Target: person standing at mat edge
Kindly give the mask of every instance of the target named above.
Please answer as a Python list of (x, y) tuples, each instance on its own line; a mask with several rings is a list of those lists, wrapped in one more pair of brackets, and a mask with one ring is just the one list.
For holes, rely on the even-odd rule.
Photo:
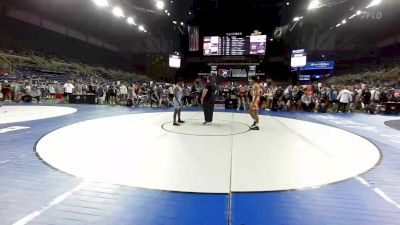
[(201, 101), (201, 105), (202, 103), (204, 113), (205, 121), (202, 125), (209, 125), (212, 123), (213, 119), (214, 106), (215, 102), (215, 98), (217, 91), (216, 85), (215, 85), (213, 77), (208, 77), (206, 86), (203, 91)]
[[(183, 84), (184, 86), (183, 78), (179, 78), (177, 81), (177, 83), (173, 89), (174, 96), (173, 101), (174, 110), (173, 119), (173, 125), (175, 126), (179, 126), (185, 122), (181, 120), (181, 111), (183, 103), (182, 101), (183, 95)], [(176, 118), (178, 115), (178, 122), (176, 122)]]
[(259, 110), (260, 99), (261, 93), (261, 89), (259, 84), (258, 83), (258, 77), (254, 76), (251, 77), (252, 92), (252, 101), (250, 107), (250, 114), (253, 119), (254, 119), (254, 123), (251, 127), (250, 129), (253, 130), (259, 130), (258, 124), (259, 122), (259, 114), (258, 116)]

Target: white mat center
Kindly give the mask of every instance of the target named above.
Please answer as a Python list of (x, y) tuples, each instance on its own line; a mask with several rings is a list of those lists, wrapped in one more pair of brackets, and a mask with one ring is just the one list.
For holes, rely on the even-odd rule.
[(260, 131), (248, 131), (248, 127), (252, 122), (248, 114), (215, 113), (214, 125), (205, 127), (201, 125), (202, 112), (183, 112), (182, 117), (188, 121), (180, 127), (174, 127), (170, 124), (172, 117), (172, 113), (158, 113), (136, 114), (104, 118), (79, 123), (59, 129), (47, 135), (38, 142), (37, 149), (39, 154), (47, 163), (67, 173), (90, 180), (126, 185), (136, 187), (171, 191), (205, 193), (219, 193), (286, 190), (319, 186), (347, 179), (358, 175), (373, 167), (379, 161), (380, 153), (373, 144), (361, 137), (339, 129), (318, 124), (291, 119), (261, 116)]

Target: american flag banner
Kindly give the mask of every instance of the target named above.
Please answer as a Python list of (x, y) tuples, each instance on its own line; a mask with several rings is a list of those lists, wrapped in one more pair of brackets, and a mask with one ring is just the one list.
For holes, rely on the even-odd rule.
[(188, 27), (189, 39), (189, 51), (199, 51), (199, 27), (197, 26), (190, 26)]

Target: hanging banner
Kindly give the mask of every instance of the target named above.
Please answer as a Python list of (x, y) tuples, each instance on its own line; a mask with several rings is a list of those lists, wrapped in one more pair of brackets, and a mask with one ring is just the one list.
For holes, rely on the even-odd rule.
[(189, 41), (189, 51), (197, 51), (201, 50), (199, 48), (199, 27), (197, 26), (190, 26), (188, 27)]

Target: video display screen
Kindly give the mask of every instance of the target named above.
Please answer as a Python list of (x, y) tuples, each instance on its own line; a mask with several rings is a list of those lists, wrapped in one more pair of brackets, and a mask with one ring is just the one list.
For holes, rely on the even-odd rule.
[(255, 36), (250, 36), (250, 55), (265, 55), (266, 51), (266, 44), (267, 36), (265, 35), (253, 35)]
[(169, 66), (173, 68), (180, 68), (181, 66), (181, 57), (179, 56), (174, 55), (170, 55), (169, 58)]
[(310, 75), (299, 75), (299, 81), (310, 81), (311, 77)]
[(291, 67), (293, 68), (297, 68), (306, 66), (307, 62), (307, 57), (306, 53), (304, 49), (300, 49), (298, 50), (294, 50), (292, 51), (291, 62)]
[(203, 54), (206, 56), (233, 56), (256, 55), (265, 55), (266, 51), (266, 44), (267, 36), (263, 35), (245, 36), (239, 35), (237, 36), (225, 36), (221, 37), (217, 36), (205, 36), (203, 44)]
[(221, 55), (222, 44), (221, 39), (221, 38), (217, 36), (206, 36), (208, 37), (204, 37), (204, 41), (203, 45), (204, 55), (213, 56), (217, 55)]
[(310, 61), (312, 62), (307, 62), (307, 64), (304, 69), (305, 70), (333, 70), (335, 67), (335, 62), (333, 61)]

